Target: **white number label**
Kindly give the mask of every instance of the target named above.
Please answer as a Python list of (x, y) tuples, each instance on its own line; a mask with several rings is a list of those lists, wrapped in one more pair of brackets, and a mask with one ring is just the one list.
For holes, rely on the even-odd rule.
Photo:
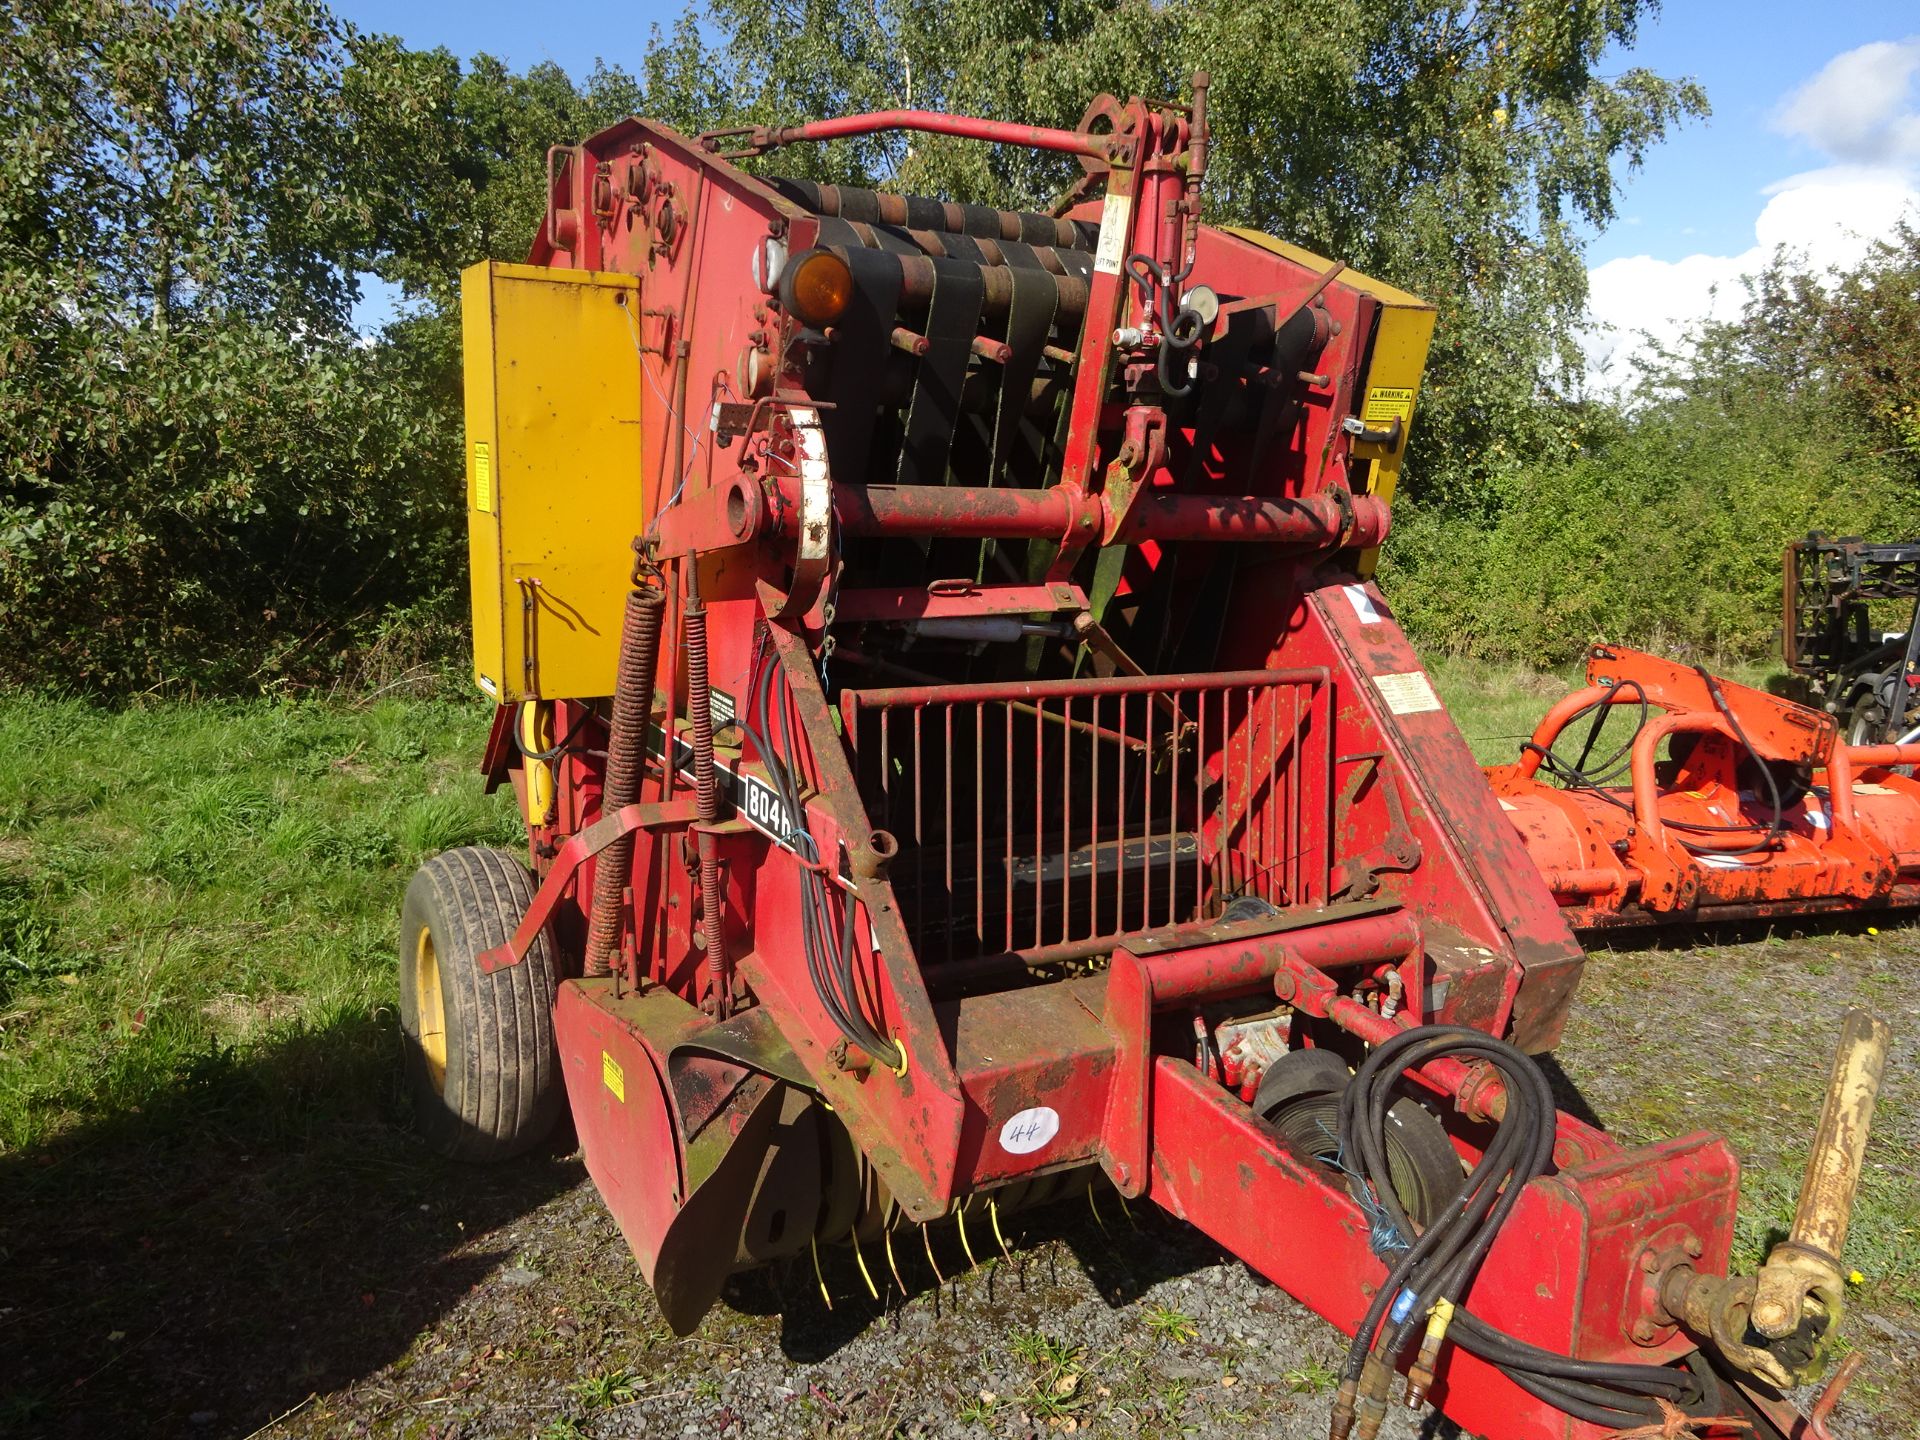
[(1027, 1154), (1040, 1150), (1056, 1136), (1060, 1127), (1060, 1117), (1052, 1107), (1038, 1106), (1022, 1110), (1007, 1120), (1001, 1127), (999, 1141), (1002, 1148), (1011, 1154)]

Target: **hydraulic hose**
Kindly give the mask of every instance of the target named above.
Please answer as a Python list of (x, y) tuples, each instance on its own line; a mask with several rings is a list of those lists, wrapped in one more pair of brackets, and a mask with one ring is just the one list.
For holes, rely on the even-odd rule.
[[(1345, 1164), (1362, 1177), (1384, 1217), (1383, 1233), (1400, 1252), (1350, 1344), (1333, 1417), (1333, 1440), (1343, 1440), (1358, 1418), (1362, 1440), (1376, 1433), (1384, 1415), (1386, 1390), (1399, 1360), (1423, 1326), (1428, 1337), (1410, 1374), (1408, 1402), (1416, 1405), (1432, 1379), (1434, 1356), (1445, 1337), (1498, 1368), (1526, 1392), (1579, 1419), (1616, 1428), (1662, 1418), (1661, 1400), (1696, 1414), (1707, 1398), (1699, 1376), (1669, 1367), (1584, 1361), (1542, 1349), (1500, 1331), (1467, 1312), (1461, 1298), (1530, 1181), (1551, 1165), (1556, 1113), (1551, 1091), (1538, 1067), (1519, 1049), (1479, 1031), (1459, 1026), (1421, 1026), (1377, 1045), (1342, 1093), (1338, 1128)], [(1419, 1233), (1394, 1191), (1388, 1160), (1388, 1115), (1407, 1072), (1442, 1057), (1490, 1063), (1506, 1085), (1507, 1110), (1460, 1193)]]

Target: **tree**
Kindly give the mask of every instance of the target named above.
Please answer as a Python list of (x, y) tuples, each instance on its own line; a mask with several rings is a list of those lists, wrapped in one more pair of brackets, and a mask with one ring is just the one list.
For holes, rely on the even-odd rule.
[(358, 276), (382, 245), (383, 158), (362, 146), (358, 105), (374, 94), (400, 115), (421, 103), (401, 72), (379, 79), (353, 66), (350, 33), (310, 0), (24, 0), (0, 19), (0, 78), (12, 124), (0, 138), (0, 545), (0, 680), (121, 690), (163, 683), (259, 684), (336, 652), (353, 620), (405, 602), (449, 574), (458, 496), (416, 487), (419, 379), (358, 342), (349, 325)]
[(1746, 300), (1737, 319), (1703, 324), (1676, 349), (1654, 353), (1628, 406), (1593, 422), (1576, 457), (1528, 466), (1488, 516), (1417, 514), (1396, 538), (1396, 603), (1415, 628), (1469, 654), (1536, 661), (1568, 661), (1594, 638), (1676, 647), (1703, 658), (1771, 655), (1779, 639), (1783, 546), (1811, 530), (1889, 540), (1911, 539), (1920, 519), (1920, 234), (1907, 225), (1847, 272), (1816, 273), (1783, 253), (1745, 282)]

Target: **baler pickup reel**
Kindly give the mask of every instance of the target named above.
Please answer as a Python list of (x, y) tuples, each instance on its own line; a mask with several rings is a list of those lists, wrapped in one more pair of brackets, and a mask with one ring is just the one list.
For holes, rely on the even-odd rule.
[[(676, 1330), (696, 1326), (733, 1270), (846, 1245), (877, 1300), (873, 1246), (906, 1292), (896, 1232), (953, 1219), (965, 1250), (1017, 1207), (1107, 1186), (1190, 1221), (1355, 1337), (1334, 1428), (1372, 1435), (1392, 1376), (1489, 1440), (1589, 1440), (1678, 1411), (1792, 1426), (1727, 1369), (1783, 1384), (1809, 1373), (1842, 1299), (1832, 1280), (1884, 1032), (1850, 1029), (1842, 1117), (1822, 1139), (1796, 1239), (1753, 1281), (1727, 1280), (1739, 1167), (1726, 1142), (1704, 1133), (1632, 1150), (1557, 1109), (1530, 1055), (1555, 1046), (1583, 961), (1561, 900), (1477, 766), (1372, 580), (1434, 316), (1415, 297), (1269, 237), (1202, 224), (1207, 85), (1184, 106), (1102, 98), (1070, 132), (902, 111), (692, 141), (635, 119), (551, 157), (551, 208), (528, 265), (469, 272), (470, 457), (477, 680), (500, 704), (486, 769), (522, 800), (539, 888), (484, 931), (403, 936), (473, 984), (485, 1013), (546, 1013), (587, 1164)], [(1090, 162), (1064, 213), (1048, 215), (747, 174), (728, 158), (903, 128), (1020, 145)], [(448, 1042), (427, 1107), (468, 1136), (534, 1084)]]

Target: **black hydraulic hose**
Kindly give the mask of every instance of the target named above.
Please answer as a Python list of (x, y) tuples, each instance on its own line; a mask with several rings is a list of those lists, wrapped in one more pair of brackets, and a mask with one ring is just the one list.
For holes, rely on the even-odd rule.
[(816, 844), (806, 826), (806, 815), (789, 760), (797, 752), (791, 718), (784, 703), (778, 709), (778, 750), (769, 740), (776, 733), (774, 715), (774, 666), (760, 663), (757, 653), (749, 720), (736, 721), (759, 756), (789, 826), (788, 844), (802, 863), (801, 942), (810, 982), (824, 1010), (846, 1039), (878, 1062), (894, 1068), (905, 1058), (898, 1043), (881, 1035), (862, 1013), (854, 959), (857, 938), (851, 902), (842, 898), (842, 920), (835, 926), (832, 903)]
[(1470, 1313), (1460, 1300), (1528, 1183), (1551, 1166), (1557, 1115), (1543, 1072), (1515, 1047), (1478, 1031), (1458, 1026), (1423, 1026), (1376, 1046), (1340, 1097), (1339, 1132), (1344, 1162), (1361, 1176), (1388, 1223), (1404, 1236), (1415, 1237), (1415, 1226), (1393, 1190), (1387, 1149), (1388, 1114), (1407, 1072), (1443, 1055), (1492, 1064), (1506, 1084), (1505, 1115), (1462, 1190), (1398, 1256), (1350, 1345), (1342, 1377), (1349, 1384), (1359, 1381), (1370, 1353), (1392, 1365), (1407, 1348), (1435, 1302), (1448, 1298), (1455, 1306), (1447, 1333), (1458, 1345), (1500, 1369), (1524, 1391), (1576, 1418), (1617, 1428), (1658, 1418), (1662, 1399), (1694, 1414), (1707, 1402), (1705, 1388), (1698, 1375), (1664, 1366), (1586, 1361), (1548, 1351), (1498, 1330)]

